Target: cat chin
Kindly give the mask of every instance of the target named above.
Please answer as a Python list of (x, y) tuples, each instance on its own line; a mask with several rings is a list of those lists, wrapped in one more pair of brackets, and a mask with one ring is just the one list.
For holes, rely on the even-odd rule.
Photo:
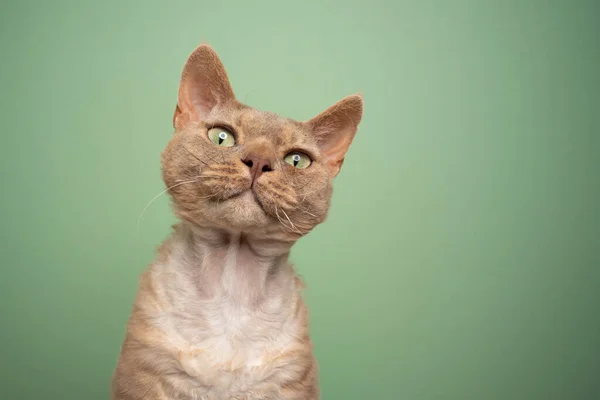
[(216, 228), (232, 232), (244, 232), (261, 231), (275, 223), (273, 219), (266, 213), (260, 204), (251, 192), (249, 191), (225, 200), (211, 200), (200, 203), (197, 210), (189, 210), (192, 212), (187, 212), (180, 210), (179, 215), (185, 219), (200, 226)]
[(253, 227), (263, 227), (269, 224), (271, 219), (265, 212), (259, 203), (254, 199), (252, 194), (249, 195), (243, 194), (242, 195), (229, 199), (220, 203), (214, 211), (220, 222), (224, 224), (224, 227), (236, 230), (247, 230)]

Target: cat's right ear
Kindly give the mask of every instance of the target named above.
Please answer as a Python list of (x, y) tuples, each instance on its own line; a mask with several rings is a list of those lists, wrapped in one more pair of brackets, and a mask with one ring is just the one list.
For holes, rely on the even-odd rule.
[(173, 124), (176, 130), (184, 129), (190, 122), (196, 122), (204, 120), (214, 107), (234, 101), (235, 97), (224, 67), (214, 50), (209, 45), (201, 45), (192, 52), (184, 66), (178, 92), (178, 100), (173, 119)]

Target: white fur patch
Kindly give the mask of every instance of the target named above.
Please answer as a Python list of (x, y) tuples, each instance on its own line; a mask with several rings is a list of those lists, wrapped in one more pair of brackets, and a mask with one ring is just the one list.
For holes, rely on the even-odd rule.
[(178, 350), (180, 355), (179, 364), (187, 377), (179, 377), (177, 385), (185, 385), (187, 390), (201, 398), (223, 399), (246, 392), (257, 385), (265, 385), (265, 379), (275, 372), (269, 366), (270, 359), (292, 348), (297, 341), (298, 323), (293, 317), (298, 295), (290, 265), (280, 266), (279, 276), (272, 277), (268, 269), (273, 266), (266, 260), (254, 257), (247, 247), (240, 247), (239, 238), (234, 238), (228, 247), (218, 252), (200, 248), (202, 255), (200, 264), (190, 263), (190, 250), (183, 241), (174, 243), (168, 261), (152, 266), (152, 280), (162, 303), (169, 304), (168, 308), (154, 316), (155, 326), (167, 336), (170, 346)]

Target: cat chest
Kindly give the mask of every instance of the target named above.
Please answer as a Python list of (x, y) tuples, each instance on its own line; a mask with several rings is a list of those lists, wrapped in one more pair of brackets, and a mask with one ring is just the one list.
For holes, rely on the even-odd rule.
[(244, 392), (266, 382), (276, 366), (271, 363), (276, 357), (293, 347), (296, 327), (282, 315), (252, 312), (238, 307), (233, 307), (218, 301), (218, 304), (204, 304), (200, 315), (176, 313), (165, 316), (168, 321), (164, 326), (170, 327), (165, 331), (170, 342), (177, 347), (178, 362), (186, 375), (202, 386), (229, 393), (239, 391)]

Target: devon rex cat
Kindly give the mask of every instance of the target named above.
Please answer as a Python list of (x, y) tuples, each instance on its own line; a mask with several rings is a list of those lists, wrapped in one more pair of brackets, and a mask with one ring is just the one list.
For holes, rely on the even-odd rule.
[(331, 198), (333, 178), (338, 174), (362, 116), (363, 102), (360, 94), (346, 97), (309, 121), (301, 122), (251, 108), (236, 100), (224, 68), (215, 52), (208, 45), (201, 45), (190, 56), (183, 69), (173, 121), (175, 132), (162, 155), (163, 178), (173, 201), (175, 211), (180, 220), (169, 239), (160, 247), (156, 261), (143, 273), (114, 376), (112, 390), (112, 400), (136, 399), (273, 400), (319, 400), (316, 363), (309, 334), (306, 306), (301, 296), (303, 285), (288, 261), (288, 254), (295, 241), (325, 219)]

